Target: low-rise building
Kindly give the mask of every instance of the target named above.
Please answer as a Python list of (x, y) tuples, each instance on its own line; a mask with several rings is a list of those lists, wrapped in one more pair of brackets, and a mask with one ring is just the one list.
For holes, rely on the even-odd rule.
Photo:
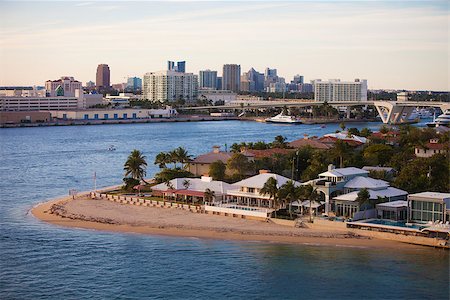
[(16, 112), (0, 111), (0, 124), (9, 124), (32, 123), (41, 123), (50, 122), (52, 119), (51, 115), (49, 111), (32, 111)]
[(441, 143), (440, 144), (438, 139), (432, 139), (423, 147), (416, 146), (415, 149), (415, 153), (416, 157), (428, 158), (436, 154), (446, 154), (448, 151), (449, 146), (445, 144)]
[(57, 119), (64, 120), (116, 120), (139, 119), (166, 118), (174, 117), (178, 112), (176, 110), (169, 108), (165, 109), (97, 109), (75, 110), (71, 110), (51, 111), (52, 117)]
[[(189, 171), (196, 176), (202, 176), (209, 173), (209, 171), (211, 164), (217, 161), (221, 161), (226, 165), (229, 159), (232, 157), (233, 153), (225, 151), (220, 151), (220, 146), (213, 146), (212, 152), (206, 153), (198, 156), (189, 163)], [(250, 154), (244, 154), (249, 161), (253, 161), (254, 157)], [(231, 175), (234, 173), (227, 168), (226, 171), (226, 175)]]
[[(261, 170), (259, 174), (235, 183), (234, 186), (239, 187), (236, 189), (229, 190), (226, 196), (226, 203), (232, 204), (249, 206), (256, 207), (269, 208), (271, 209), (276, 208), (274, 204), (274, 200), (267, 194), (261, 194), (261, 190), (269, 178), (274, 178), (277, 182), (277, 187), (279, 188), (286, 183), (292, 179), (290, 179), (280, 175)], [(297, 181), (293, 181), (295, 186), (299, 186), (301, 184)]]
[(212, 195), (213, 201), (211, 202), (218, 202), (224, 200), (225, 196), (229, 190), (237, 188), (236, 186), (222, 181), (214, 181), (211, 177), (203, 176), (200, 178), (176, 178), (171, 180), (167, 183), (163, 183), (153, 186), (152, 190), (156, 195), (160, 194), (175, 200), (181, 200), (189, 202), (204, 202), (205, 198), (205, 192), (209, 191), (214, 193)]
[(428, 192), (422, 192), (420, 193), (412, 194), (408, 195), (408, 222), (425, 223), (443, 222), (444, 223), (449, 221), (450, 209), (450, 193)]

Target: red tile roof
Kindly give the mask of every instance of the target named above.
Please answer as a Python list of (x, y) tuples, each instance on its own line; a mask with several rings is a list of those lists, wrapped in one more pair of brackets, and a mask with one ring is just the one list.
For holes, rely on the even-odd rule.
[(330, 145), (320, 141), (316, 139), (306, 139), (304, 138), (302, 139), (295, 140), (287, 144), (291, 147), (296, 148), (300, 148), (304, 147), (309, 146), (315, 149), (330, 149), (331, 147)]

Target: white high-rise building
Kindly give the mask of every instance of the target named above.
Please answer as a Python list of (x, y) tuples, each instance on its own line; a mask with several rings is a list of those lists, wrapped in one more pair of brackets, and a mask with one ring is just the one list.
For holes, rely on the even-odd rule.
[(191, 73), (184, 73), (171, 70), (167, 70), (167, 71), (151, 72), (145, 74), (143, 80), (143, 99), (146, 99), (150, 101), (168, 101), (170, 102), (182, 99), (186, 101), (194, 101), (197, 99), (198, 91), (198, 76)]
[(325, 101), (329, 102), (336, 101), (367, 101), (367, 80), (362, 80), (356, 79), (352, 82), (346, 82), (335, 79), (324, 81), (318, 79), (313, 81), (314, 89), (314, 93), (315, 101)]

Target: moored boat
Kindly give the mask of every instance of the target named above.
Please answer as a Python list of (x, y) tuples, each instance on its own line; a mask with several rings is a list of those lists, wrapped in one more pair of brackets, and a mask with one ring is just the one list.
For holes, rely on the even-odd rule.
[(294, 124), (301, 124), (302, 122), (301, 120), (293, 116), (283, 115), (285, 114), (281, 113), (271, 118), (266, 118), (265, 120), (266, 122), (275, 123)]

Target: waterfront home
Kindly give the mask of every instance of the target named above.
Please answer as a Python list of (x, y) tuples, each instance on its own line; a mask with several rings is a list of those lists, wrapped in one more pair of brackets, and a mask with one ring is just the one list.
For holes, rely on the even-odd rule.
[(410, 194), (408, 197), (408, 222), (425, 223), (430, 223), (440, 222), (445, 223), (450, 220), (450, 193), (428, 192), (420, 192), (422, 193)]
[(181, 200), (189, 202), (203, 202), (205, 195), (205, 191), (209, 189), (210, 191), (214, 192), (213, 202), (218, 201), (222, 201), (229, 190), (238, 188), (237, 186), (220, 181), (214, 181), (211, 177), (203, 176), (200, 178), (176, 178), (171, 180), (167, 183), (163, 183), (153, 186), (152, 190), (155, 195), (161, 195), (166, 198), (177, 200)]
[[(209, 169), (211, 164), (217, 161), (221, 161), (226, 165), (229, 159), (232, 157), (233, 153), (225, 151), (220, 151), (220, 146), (213, 146), (212, 152), (200, 155), (195, 158), (189, 162), (189, 171), (196, 176), (201, 176), (209, 173)], [(253, 161), (254, 159), (253, 155), (249, 153), (247, 154), (243, 153), (249, 161)], [(233, 171), (227, 168), (225, 173), (229, 176), (233, 175)]]
[(369, 139), (372, 141), (381, 141), (389, 145), (396, 145), (399, 143), (400, 139), (400, 131), (397, 131), (391, 130), (385, 133), (379, 132), (375, 132), (370, 135)]
[(378, 218), (383, 219), (398, 221), (405, 221), (407, 218), (407, 208), (408, 202), (403, 200), (396, 200), (398, 201), (387, 202), (376, 204), (377, 216)]
[(438, 139), (430, 139), (430, 141), (422, 147), (418, 146), (415, 147), (415, 153), (416, 157), (428, 158), (436, 154), (446, 154), (448, 151), (449, 146), (445, 144), (441, 143), (440, 144)]
[(316, 138), (312, 138), (304, 137), (305, 138), (295, 140), (289, 143), (288, 144), (289, 147), (297, 149), (305, 147), (310, 147), (314, 149), (321, 150), (327, 150), (332, 148), (332, 144), (331, 146), (330, 143), (327, 143), (323, 142)]
[[(228, 190), (225, 201), (228, 203), (233, 203), (239, 205), (267, 208), (275, 208), (274, 202), (267, 193), (264, 195), (260, 193), (262, 188), (269, 178), (274, 178), (277, 182), (277, 187), (279, 188), (286, 183), (292, 179), (290, 179), (285, 177), (277, 174), (271, 173), (265, 170), (260, 170), (260, 174), (251, 177), (235, 183), (234, 186), (238, 188), (234, 189)], [(294, 181), (294, 185), (299, 186), (300, 182)]]
[(406, 200), (408, 192), (392, 187), (390, 187), (388, 182), (382, 180), (361, 176), (357, 176), (345, 183), (344, 188), (344, 194), (335, 197), (331, 200), (334, 204), (336, 215), (353, 217), (353, 215), (361, 209), (360, 204), (357, 200), (358, 194), (361, 189), (367, 189), (369, 193), (369, 200), (376, 201), (380, 199), (385, 202), (398, 201), (402, 201)]
[(319, 141), (330, 146), (330, 148), (334, 147), (334, 146), (338, 140), (340, 140), (347, 144), (347, 145), (351, 147), (356, 148), (362, 147), (363, 143), (362, 143), (358, 141), (343, 139), (339, 139), (335, 137), (331, 136), (324, 136), (318, 139), (318, 141)]

